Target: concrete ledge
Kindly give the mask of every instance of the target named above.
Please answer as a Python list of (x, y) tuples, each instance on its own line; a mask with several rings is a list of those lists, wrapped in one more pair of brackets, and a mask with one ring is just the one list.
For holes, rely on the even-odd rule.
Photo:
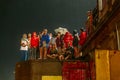
[(41, 80), (42, 75), (43, 76), (48, 76), (46, 75), (51, 76), (49, 75), (56, 76), (61, 76), (61, 72), (62, 74), (61, 70), (62, 66), (61, 62), (60, 62), (57, 60), (48, 60), (50, 61), (46, 60), (28, 60), (30, 61), (18, 62), (16, 65), (15, 72), (16, 70), (15, 75), (15, 80)]

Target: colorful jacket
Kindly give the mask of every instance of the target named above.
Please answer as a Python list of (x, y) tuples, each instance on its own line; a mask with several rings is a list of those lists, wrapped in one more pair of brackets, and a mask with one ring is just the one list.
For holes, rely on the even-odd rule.
[(66, 48), (70, 45), (71, 47), (73, 42), (73, 38), (72, 34), (69, 33), (69, 32), (65, 32), (67, 33), (65, 34), (63, 40)]
[(85, 42), (87, 37), (87, 33), (84, 31), (85, 32), (81, 32), (81, 34), (79, 36), (80, 40), (79, 41), (79, 45), (82, 46), (83, 46)]
[(31, 38), (31, 48), (35, 47), (33, 48), (35, 48), (39, 46), (39, 39), (34, 31)]
[(49, 45), (50, 39), (50, 38), (48, 34), (44, 35), (42, 35), (40, 42), (41, 47), (43, 45), (43, 41), (45, 41), (47, 45), (48, 43)]

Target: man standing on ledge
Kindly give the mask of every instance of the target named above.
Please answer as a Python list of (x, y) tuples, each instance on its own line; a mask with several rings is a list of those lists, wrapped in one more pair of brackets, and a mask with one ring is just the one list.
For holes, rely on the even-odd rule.
[(38, 59), (46, 59), (47, 57), (47, 50), (49, 46), (50, 38), (47, 32), (49, 31), (46, 29), (44, 29), (43, 32), (43, 34), (40, 41), (40, 58)]

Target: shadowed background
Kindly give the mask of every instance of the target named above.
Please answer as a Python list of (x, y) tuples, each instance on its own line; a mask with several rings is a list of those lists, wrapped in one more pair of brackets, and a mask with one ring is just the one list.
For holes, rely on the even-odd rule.
[(14, 80), (14, 70), (16, 62), (18, 62), (20, 58), (19, 51), (21, 35), (24, 33), (27, 33), (35, 31), (38, 32), (42, 30), (43, 28), (47, 28), (49, 32), (53, 32), (55, 28), (57, 28), (60, 26), (68, 28), (68, 30), (72, 32), (73, 29), (81, 29), (79, 28), (86, 26), (84, 25), (87, 18), (87, 11), (91, 9), (91, 10), (95, 8), (96, 6), (96, 0), (1, 0), (0, 3), (0, 20), (1, 18), (0, 33), (1, 36), (0, 41), (0, 79), (3, 80)]

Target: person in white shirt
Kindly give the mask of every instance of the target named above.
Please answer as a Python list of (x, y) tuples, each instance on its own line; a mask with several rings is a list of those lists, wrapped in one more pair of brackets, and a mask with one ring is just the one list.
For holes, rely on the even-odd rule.
[(27, 34), (23, 34), (20, 45), (21, 45), (20, 48), (21, 57), (21, 61), (26, 61), (28, 58), (28, 43)]

